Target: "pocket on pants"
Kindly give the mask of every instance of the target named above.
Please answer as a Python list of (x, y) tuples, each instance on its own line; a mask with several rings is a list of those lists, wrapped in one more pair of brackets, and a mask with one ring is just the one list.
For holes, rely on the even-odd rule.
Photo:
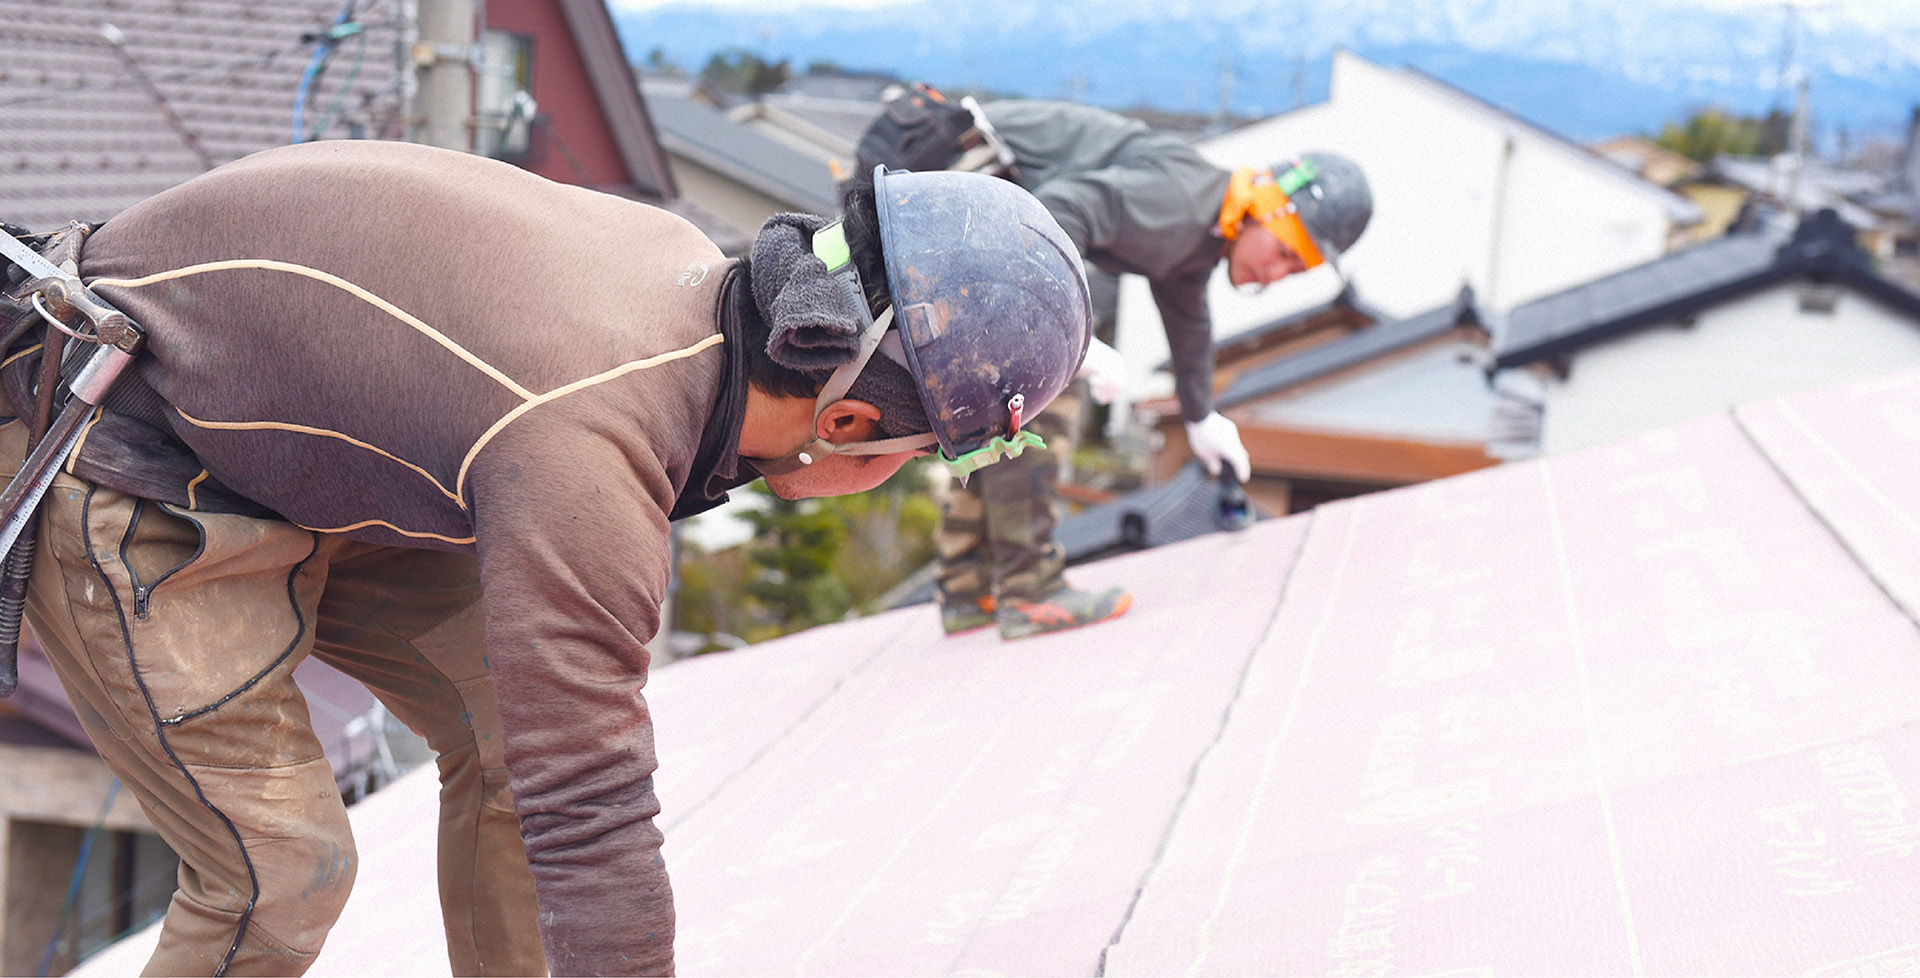
[(319, 579), (302, 573), (317, 544), (314, 533), (277, 521), (193, 513), (83, 482), (81, 490), (50, 493), (48, 544), (61, 568), (66, 598), (93, 670), (124, 711), (150, 703), (155, 719), (171, 723), (205, 712), (277, 670), (291, 670), (310, 646)]

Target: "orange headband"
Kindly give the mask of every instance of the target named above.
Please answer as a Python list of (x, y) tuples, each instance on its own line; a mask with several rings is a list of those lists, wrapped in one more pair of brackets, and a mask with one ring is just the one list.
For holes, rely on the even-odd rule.
[(1219, 224), (1223, 237), (1229, 241), (1236, 240), (1243, 220), (1251, 219), (1261, 224), (1283, 244), (1300, 257), (1306, 268), (1310, 269), (1324, 263), (1325, 259), (1301, 220), (1291, 199), (1275, 181), (1269, 171), (1244, 167), (1234, 170), (1221, 206)]

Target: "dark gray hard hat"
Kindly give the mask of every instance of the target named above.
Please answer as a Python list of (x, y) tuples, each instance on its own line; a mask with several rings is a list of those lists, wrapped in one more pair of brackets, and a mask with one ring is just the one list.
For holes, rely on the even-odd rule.
[[(1361, 168), (1347, 156), (1325, 151), (1304, 153), (1298, 160), (1313, 171), (1312, 180), (1291, 196), (1303, 224), (1327, 259), (1334, 262), (1359, 238), (1369, 223), (1373, 207), (1369, 183)], [(1276, 180), (1282, 180), (1282, 176), (1292, 166), (1283, 164), (1273, 168)]]
[(1022, 421), (1031, 420), (1073, 380), (1092, 337), (1090, 300), (1081, 261), (1071, 241), (1039, 201), (1013, 183), (978, 173), (947, 171), (912, 173), (876, 167), (874, 174), (877, 208), (889, 288), (908, 367), (918, 384), (932, 430), (948, 459), (957, 459), (1015, 433), (1014, 404)]

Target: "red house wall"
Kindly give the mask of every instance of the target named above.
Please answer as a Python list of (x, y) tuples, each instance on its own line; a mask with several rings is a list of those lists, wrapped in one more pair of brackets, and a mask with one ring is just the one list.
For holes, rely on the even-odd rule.
[(489, 0), (485, 8), (486, 28), (534, 37), (532, 56), (533, 82), (531, 90), (539, 115), (548, 120), (535, 139), (535, 158), (522, 165), (528, 170), (559, 182), (588, 186), (633, 184), (611, 135), (610, 126), (594, 92), (563, 14), (552, 0)]

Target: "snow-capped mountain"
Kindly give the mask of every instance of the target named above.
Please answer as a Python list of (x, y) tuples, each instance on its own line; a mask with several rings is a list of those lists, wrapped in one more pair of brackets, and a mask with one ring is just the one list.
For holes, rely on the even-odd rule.
[(615, 14), (630, 52), (641, 58), (657, 48), (670, 60), (695, 69), (715, 50), (736, 46), (802, 66), (814, 61), (885, 70), (950, 86), (975, 86), (1032, 97), (1067, 96), (1113, 107), (1140, 104), (1191, 111), (1215, 110), (1227, 79), (1235, 113), (1261, 115), (1323, 97), (1329, 52), (1339, 45), (1381, 62), (1418, 67), (1578, 139), (1625, 130), (1647, 130), (1705, 104), (1720, 104), (1748, 113), (1791, 102), (1781, 81), (1790, 35), (1796, 63), (1810, 78), (1817, 136), (1829, 141), (1838, 133), (1891, 135), (1904, 128), (1911, 104), (1920, 100), (1920, 6), (1909, 0), (1837, 0), (1787, 11), (1783, 6), (1706, 0), (1223, 0), (927, 0), (855, 9), (685, 2), (624, 8), (614, 0)]

